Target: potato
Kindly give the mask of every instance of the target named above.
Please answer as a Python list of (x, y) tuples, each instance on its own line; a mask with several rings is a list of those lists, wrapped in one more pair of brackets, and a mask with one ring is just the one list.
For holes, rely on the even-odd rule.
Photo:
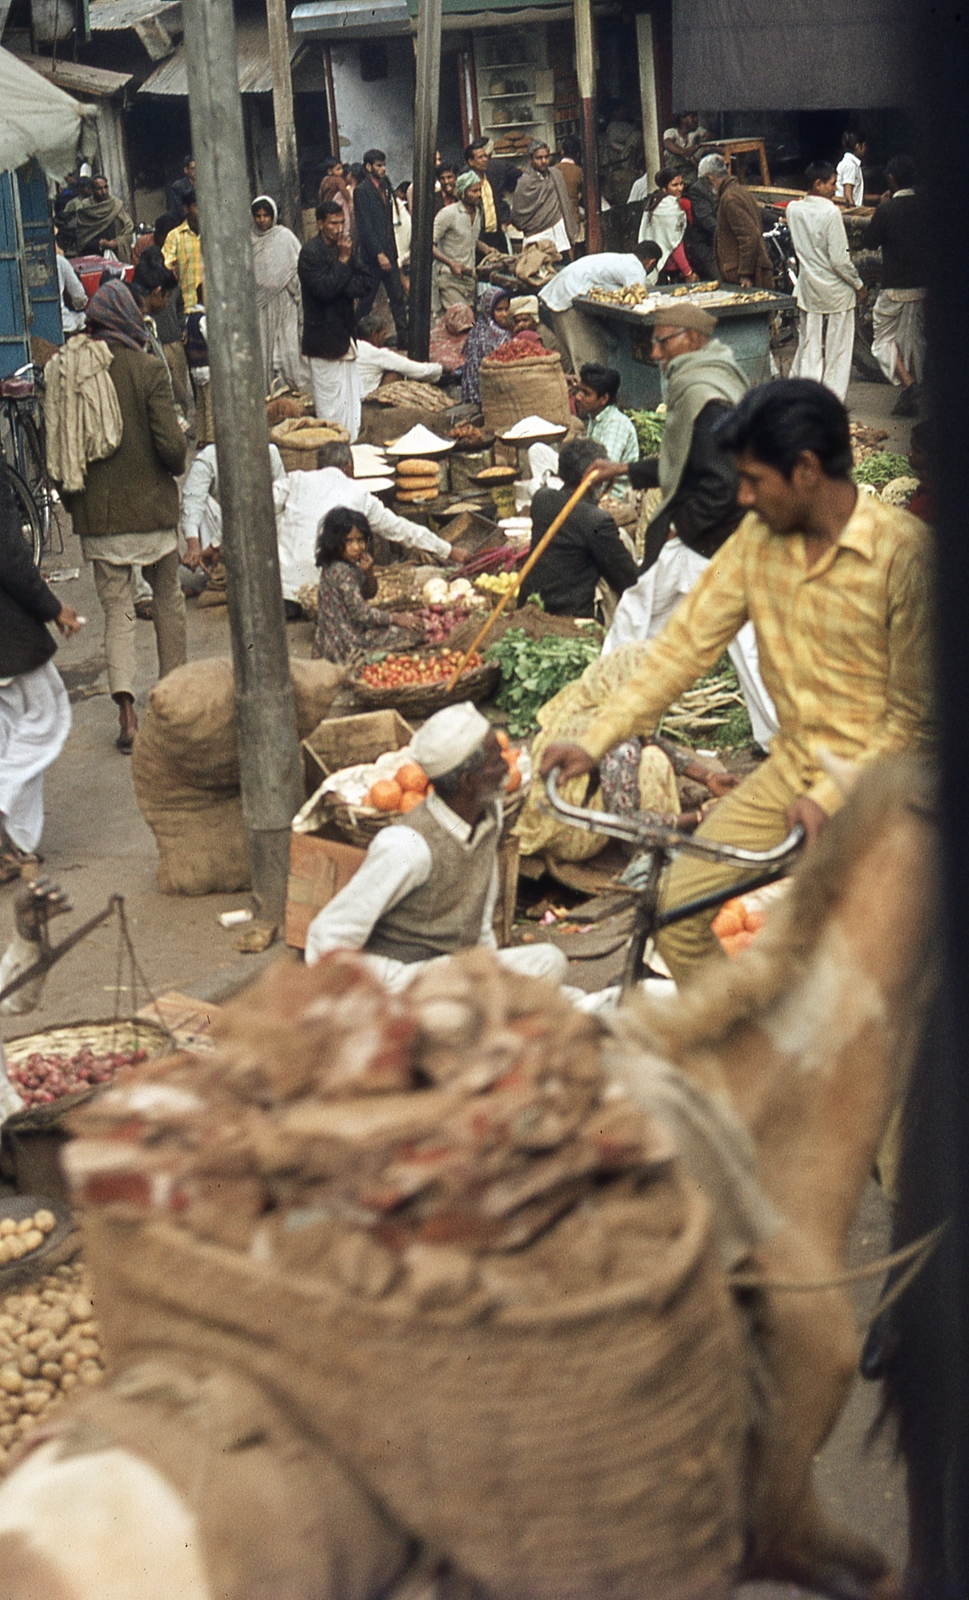
[(63, 1374), (76, 1374), (81, 1359), (76, 1350), (70, 1349), (66, 1349), (60, 1357), (59, 1362), (60, 1368)]
[(46, 1361), (40, 1365), (39, 1371), (42, 1378), (53, 1384), (59, 1384), (62, 1375), (60, 1367), (56, 1361)]
[(18, 1221), (16, 1227), (16, 1233), (23, 1234), (32, 1230), (34, 1225), (32, 1217), (25, 1217)]
[(77, 1376), (81, 1383), (90, 1386), (101, 1381), (103, 1374), (102, 1369), (95, 1360), (86, 1360), (81, 1362), (78, 1371)]
[(40, 1370), (40, 1363), (36, 1354), (28, 1352), (22, 1356), (19, 1362), (19, 1370), (25, 1378), (35, 1378), (38, 1374)]
[(60, 1381), (60, 1388), (65, 1394), (78, 1385), (80, 1381), (76, 1371), (66, 1371), (62, 1373)]
[(47, 1235), (57, 1227), (57, 1220), (53, 1213), (47, 1209), (41, 1208), (34, 1215), (33, 1221), (35, 1226), (42, 1234)]
[(12, 1217), (3, 1217), (0, 1221), (0, 1237), (5, 1237), (17, 1231), (17, 1223)]
[(68, 1309), (72, 1322), (83, 1323), (89, 1321), (93, 1315), (93, 1306), (89, 1296), (82, 1294), (76, 1294), (71, 1298)]

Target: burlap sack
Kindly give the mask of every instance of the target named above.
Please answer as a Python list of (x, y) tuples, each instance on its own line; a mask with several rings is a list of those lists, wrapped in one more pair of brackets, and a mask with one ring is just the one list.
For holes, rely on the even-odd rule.
[(515, 362), (501, 362), (487, 357), (480, 368), (480, 394), (486, 429), (500, 435), (524, 417), (537, 415), (554, 424), (567, 425), (571, 419), (567, 384), (562, 368), (561, 357), (554, 353)]
[(674, 1165), (653, 1196), (636, 1202), (646, 1245), (641, 1279), (543, 1304), (483, 1306), (475, 1300), (402, 1314), (400, 1306), (351, 1294), (328, 1281), (289, 1274), (121, 1205), (86, 1209), (86, 1252), (107, 1347), (119, 1366), (164, 1351), (230, 1369), (262, 1385), (307, 1437), (326, 1446), (408, 1531), (442, 1553), (497, 1600), (724, 1600), (731, 1594), (742, 1551), (743, 1454), (746, 1398), (740, 1328), (715, 1258), (706, 1202)]
[[(159, 852), (158, 881), (161, 892), (193, 895), (244, 890), (251, 885), (240, 795), (232, 664), (224, 658), (210, 658), (189, 663), (168, 675), (152, 689), (132, 755), (132, 774), (139, 807), (155, 837)], [(293, 659), (290, 663), (299, 738), (306, 737), (328, 713), (344, 675), (342, 669), (328, 662)]]

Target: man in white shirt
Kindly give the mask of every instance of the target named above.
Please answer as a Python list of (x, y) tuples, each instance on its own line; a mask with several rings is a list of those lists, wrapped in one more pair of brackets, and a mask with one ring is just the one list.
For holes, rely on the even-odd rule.
[(836, 174), (837, 180), (835, 198), (842, 200), (850, 207), (861, 207), (864, 203), (864, 180), (862, 164), (867, 150), (867, 141), (856, 132), (846, 132), (843, 137), (844, 154), (838, 165)]
[(501, 794), (507, 777), (506, 765), (490, 723), (471, 703), (450, 706), (430, 717), (411, 741), (410, 752), (434, 784), (434, 792), (404, 819), (379, 831), (351, 882), (316, 915), (308, 929), (305, 956), (309, 965), (336, 948), (362, 951), (377, 976), (394, 992), (402, 990), (427, 963), (479, 944), (495, 952), (502, 964), (519, 973), (560, 982), (568, 970), (563, 953), (549, 944), (498, 951), (492, 923), (499, 885), (497, 854), (502, 822)]
[(587, 294), (592, 287), (612, 289), (649, 284), (658, 256), (657, 247), (648, 239), (637, 244), (631, 253), (604, 253), (587, 255), (561, 269), (540, 292), (540, 299), (551, 314), (553, 331), (568, 353), (567, 371), (578, 372), (585, 363), (611, 366), (609, 344), (603, 324), (574, 306), (574, 299)]
[(844, 403), (850, 378), (857, 300), (865, 295), (864, 283), (850, 257), (843, 219), (833, 200), (836, 183), (836, 169), (828, 162), (814, 162), (806, 169), (809, 191), (803, 200), (792, 202), (787, 209), (787, 221), (799, 265), (796, 296), (799, 309), (799, 344), (790, 375), (821, 381)]
[(88, 296), (73, 266), (67, 258), (58, 242), (56, 246), (56, 261), (61, 307), (62, 327), (65, 337), (86, 331), (85, 308), (87, 304)]
[(283, 600), (297, 603), (299, 590), (305, 584), (318, 582), (319, 572), (314, 557), (319, 524), (328, 511), (339, 506), (364, 513), (373, 531), (389, 541), (429, 552), (443, 562), (451, 556), (451, 546), (428, 529), (392, 513), (378, 498), (353, 478), (353, 461), (349, 445), (335, 443), (322, 446), (318, 458), (322, 467), (314, 472), (295, 471), (274, 487), (277, 512), (277, 531)]
[(434, 362), (423, 363), (411, 360), (401, 351), (387, 348), (385, 344), (387, 329), (383, 316), (375, 312), (360, 321), (357, 326), (357, 365), (361, 396), (365, 399), (379, 386), (385, 373), (391, 372), (401, 377), (424, 382), (439, 383), (444, 367)]

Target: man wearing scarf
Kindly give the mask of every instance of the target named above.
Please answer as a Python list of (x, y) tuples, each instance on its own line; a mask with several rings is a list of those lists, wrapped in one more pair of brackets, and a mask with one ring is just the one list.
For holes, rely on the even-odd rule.
[(550, 166), (549, 145), (535, 140), (530, 149), (530, 164), (524, 171), (513, 194), (511, 219), (524, 235), (524, 245), (543, 238), (551, 240), (564, 258), (568, 256), (576, 236), (576, 224), (565, 182), (559, 170)]
[(511, 215), (503, 198), (504, 190), (503, 177), (506, 167), (490, 158), (494, 146), (490, 139), (478, 138), (465, 149), (465, 158), (469, 168), (481, 182), (482, 227), (477, 247), (482, 254), (490, 248), (507, 254), (508, 244), (503, 230)]
[(133, 568), (139, 565), (151, 589), (160, 678), (186, 661), (185, 603), (178, 581), (178, 475), (184, 470), (186, 447), (177, 419), (167, 367), (148, 352), (149, 338), (142, 316), (127, 286), (117, 281), (103, 285), (88, 303), (86, 314), (90, 338), (108, 345), (112, 357), (108, 374), (117, 394), (123, 424), (119, 447), (106, 459), (88, 462), (83, 490), (63, 496), (82, 546), (84, 559), (92, 562), (96, 589), (105, 617), (105, 641), (110, 691), (119, 709), (118, 749), (130, 753), (138, 725), (135, 710), (135, 612), (133, 594)]
[(465, 172), (458, 178), (456, 186), (457, 198), (438, 212), (433, 224), (433, 256), (437, 265), (432, 286), (432, 312), (436, 315), (461, 301), (474, 306), (476, 279), (475, 272), (476, 248), (481, 229), (480, 180), (476, 172)]
[(92, 180), (92, 197), (72, 206), (72, 218), (78, 255), (99, 254), (110, 249), (121, 262), (130, 262), (133, 233), (133, 224), (119, 200), (110, 195), (107, 180), (103, 175), (95, 175)]

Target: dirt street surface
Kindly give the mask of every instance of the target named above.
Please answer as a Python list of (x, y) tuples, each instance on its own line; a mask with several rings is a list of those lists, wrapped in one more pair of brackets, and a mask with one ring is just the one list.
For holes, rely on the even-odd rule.
[[(232, 947), (239, 930), (223, 930), (218, 921), (219, 912), (249, 906), (249, 896), (162, 897), (156, 886), (154, 840), (137, 807), (130, 776), (130, 759), (116, 750), (117, 709), (108, 695), (100, 613), (89, 568), (83, 565), (77, 540), (67, 535), (64, 553), (50, 558), (51, 569), (80, 568), (79, 578), (58, 583), (55, 591), (89, 620), (75, 639), (60, 644), (56, 660), (72, 700), (73, 728), (63, 755), (48, 774), (45, 787), (46, 824), (42, 847), (46, 872), (69, 893), (75, 912), (51, 925), (55, 942), (104, 906), (111, 894), (122, 894), (136, 954), (146, 985), (155, 994), (174, 988), (215, 1002), (239, 987), (282, 950), (280, 944), (263, 956), (240, 957)], [(819, 1480), (823, 1493), (838, 1514), (878, 1540), (898, 1561), (905, 1558), (905, 1518), (903, 1482), (884, 1434), (867, 1443), (880, 1403), (880, 1386), (858, 1380), (837, 1431), (819, 1459)], [(118, 995), (119, 947), (117, 923), (112, 921), (93, 933), (51, 972), (41, 1008), (28, 1016), (0, 1018), (0, 1037), (8, 1038), (58, 1023), (130, 1012), (149, 997), (124, 969)], [(897, 392), (880, 385), (854, 384), (847, 400), (854, 420), (890, 430), (883, 448), (906, 451), (911, 424), (887, 416)], [(888, 1210), (879, 1190), (871, 1184), (852, 1239), (851, 1265), (878, 1259), (888, 1249)], [(189, 658), (231, 654), (226, 609), (200, 610), (188, 602)], [(152, 624), (138, 621), (139, 711), (154, 680), (156, 665)], [(758, 1583), (740, 1591), (746, 1600), (794, 1600), (802, 1592), (793, 1587)], [(576, 981), (588, 989), (613, 980), (613, 962), (577, 964)], [(0, 888), (0, 951), (13, 933), (12, 904), (17, 885)], [(292, 654), (309, 656), (312, 627), (302, 622), (286, 627)], [(878, 1297), (880, 1277), (857, 1287), (859, 1323)]]

